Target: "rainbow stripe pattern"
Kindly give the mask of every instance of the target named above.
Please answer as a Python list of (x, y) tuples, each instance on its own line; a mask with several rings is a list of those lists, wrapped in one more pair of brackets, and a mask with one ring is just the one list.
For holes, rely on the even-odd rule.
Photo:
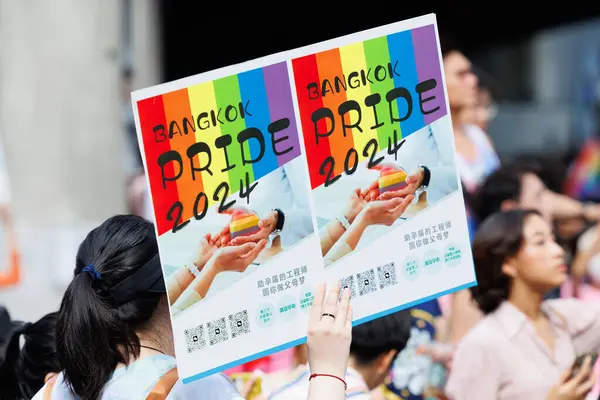
[(242, 214), (234, 214), (230, 223), (230, 234), (232, 239), (241, 236), (246, 236), (258, 232), (259, 228), (259, 224), (260, 218), (255, 214), (248, 214), (244, 213)]
[(593, 138), (585, 142), (573, 163), (570, 167), (565, 184), (565, 194), (577, 199), (584, 201), (600, 201), (600, 139)]
[[(207, 82), (137, 101), (142, 138), (158, 233), (163, 234), (172, 228), (179, 209), (183, 210), (180, 220), (186, 221), (192, 218), (198, 209), (198, 194), (202, 192), (207, 196), (199, 202), (208, 201), (208, 207), (220, 202), (223, 197), (230, 196), (279, 167), (299, 156), (301, 151), (287, 66), (284, 62)], [(161, 158), (172, 149), (181, 157), (181, 163), (174, 161), (161, 165)], [(239, 133), (249, 128), (255, 128), (253, 137), (240, 143)], [(275, 133), (269, 133), (270, 124), (281, 119), (289, 120)], [(192, 171), (206, 165), (210, 160), (210, 170)], [(173, 204), (179, 201), (182, 205), (173, 211)], [(243, 157), (247, 160), (261, 159), (254, 163), (243, 162)], [(164, 176), (177, 179), (164, 181)], [(262, 140), (256, 138), (257, 131)], [(227, 188), (223, 188), (223, 182), (227, 183)]]
[(378, 180), (379, 192), (380, 194), (384, 193), (388, 191), (394, 191), (404, 189), (407, 185), (406, 180), (407, 176), (406, 172), (403, 170), (388, 168), (381, 171), (380, 176)]
[[(311, 184), (313, 189), (325, 183), (326, 177), (320, 170), (324, 161), (331, 156), (335, 161), (334, 175), (342, 174), (346, 157), (351, 147), (357, 150), (359, 162), (369, 158), (369, 152), (364, 150), (370, 140), (377, 139), (378, 151), (387, 148), (390, 140), (394, 143), (447, 114), (436, 34), (434, 24), (417, 28), (353, 44), (294, 59), (292, 63)], [(356, 101), (362, 108), (360, 127), (344, 130), (341, 121), (336, 121), (330, 136), (315, 140), (315, 129), (324, 132), (331, 128), (331, 124), (324, 119), (317, 122), (313, 121), (313, 113), (323, 107), (329, 108), (338, 119), (338, 106), (347, 101)], [(435, 79), (438, 85), (424, 93), (423, 97), (435, 96), (438, 109), (426, 115), (419, 111), (420, 106), (415, 88), (418, 83), (429, 79)], [(397, 87), (404, 87), (412, 93), (412, 104), (400, 99), (393, 102), (391, 106), (386, 101), (386, 93)], [(365, 99), (371, 94), (379, 94), (382, 100), (372, 107), (376, 110), (377, 118), (369, 106), (365, 106)], [(392, 108), (397, 119), (410, 114), (404, 121), (391, 123), (389, 114)], [(357, 117), (356, 111), (351, 111), (344, 117), (356, 122)], [(313, 89), (315, 81), (319, 89)]]

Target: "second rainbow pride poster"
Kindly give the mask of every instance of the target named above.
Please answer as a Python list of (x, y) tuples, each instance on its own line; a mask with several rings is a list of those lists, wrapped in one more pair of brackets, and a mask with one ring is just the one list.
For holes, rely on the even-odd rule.
[(179, 376), (187, 383), (303, 343), (315, 284), (320, 281), (336, 281), (351, 289), (355, 325), (476, 284), (460, 182), (455, 162), (452, 128), (446, 97), (435, 16), (428, 15), (133, 92), (132, 97), (139, 142), (149, 184), (161, 260), (170, 305)]

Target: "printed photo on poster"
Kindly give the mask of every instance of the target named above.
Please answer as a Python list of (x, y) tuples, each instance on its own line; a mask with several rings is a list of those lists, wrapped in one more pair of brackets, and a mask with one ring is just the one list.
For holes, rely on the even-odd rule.
[[(173, 318), (177, 318), (180, 313), (206, 298), (229, 287), (238, 280), (260, 271), (263, 264), (276, 261), (277, 256), (296, 245), (314, 232), (308, 201), (308, 183), (303, 161), (297, 158), (256, 181), (251, 195), (244, 199), (237, 195), (227, 198), (229, 202), (235, 201), (234, 205), (219, 214), (217, 206), (211, 207), (201, 221), (192, 221), (183, 231), (175, 233), (168, 232), (159, 237), (159, 246), (163, 248), (162, 259)], [(286, 272), (283, 265), (280, 272)]]
[(434, 25), (419, 28), (349, 45), (296, 59), (292, 61), (310, 174), (312, 191), (325, 266), (329, 267), (351, 252), (372, 242), (441, 199), (458, 189), (453, 156), (452, 137), (451, 122), (447, 116)]

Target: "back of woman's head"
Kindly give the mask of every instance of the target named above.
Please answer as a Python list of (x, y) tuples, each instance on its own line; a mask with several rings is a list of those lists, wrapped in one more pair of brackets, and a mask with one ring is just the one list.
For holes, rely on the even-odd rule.
[(161, 297), (160, 293), (139, 292), (123, 300), (115, 291), (116, 287), (157, 257), (158, 249), (154, 229), (151, 223), (138, 216), (114, 216), (90, 232), (80, 246), (77, 254), (74, 277), (63, 297), (57, 324), (57, 350), (64, 377), (74, 393), (84, 399), (95, 399), (100, 397), (103, 388), (119, 363), (128, 364), (131, 359), (140, 355), (139, 339), (136, 332), (147, 324), (157, 308)]
[(509, 295), (511, 282), (509, 277), (503, 273), (503, 266), (508, 259), (517, 255), (523, 244), (523, 230), (527, 218), (532, 215), (539, 215), (538, 211), (514, 209), (514, 210), (497, 212), (486, 219), (480, 226), (473, 241), (472, 250), (478, 284), (471, 288), (472, 295), (481, 310), (486, 314), (495, 311)]
[[(49, 313), (34, 323), (20, 324), (14, 328), (6, 348), (5, 360), (0, 369), (0, 382), (2, 382), (0, 398), (5, 399), (31, 399), (39, 389), (43, 387), (47, 374), (58, 373), (60, 368), (56, 352), (55, 339), (55, 332), (57, 317), (57, 313)], [(25, 339), (24, 344), (20, 346), (21, 338)]]

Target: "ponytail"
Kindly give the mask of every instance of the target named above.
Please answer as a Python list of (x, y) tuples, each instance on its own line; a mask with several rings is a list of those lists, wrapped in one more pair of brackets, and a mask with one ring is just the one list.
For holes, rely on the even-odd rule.
[(57, 325), (57, 350), (64, 377), (73, 394), (83, 399), (95, 400), (101, 397), (102, 391), (119, 363), (126, 364), (139, 356), (140, 344), (136, 331), (149, 321), (158, 306), (160, 295), (152, 293), (141, 294), (125, 304), (119, 305), (110, 294), (110, 289), (128, 276), (156, 254), (158, 250), (153, 225), (140, 217), (128, 216), (117, 216), (108, 220), (89, 234), (79, 247), (74, 278), (66, 290), (60, 308)]
[(18, 362), (20, 349), (19, 344), (21, 336), (28, 324), (25, 324), (18, 327), (13, 328), (11, 333), (9, 335), (5, 349), (4, 361), (0, 367), (0, 382), (3, 382), (0, 398), (17, 399), (21, 397), (16, 372), (16, 366)]
[[(127, 333), (118, 321), (118, 312), (109, 308), (95, 293), (89, 275), (85, 273), (79, 273), (73, 280), (65, 292), (61, 305), (57, 327), (57, 345), (60, 363), (64, 370), (65, 379), (69, 381), (74, 392), (84, 399), (95, 399), (100, 397), (102, 389), (112, 374), (118, 363), (126, 361), (115, 343), (128, 343), (131, 339), (127, 337)], [(92, 355), (94, 362), (89, 362)]]
[[(3, 381), (1, 399), (30, 399), (44, 386), (46, 374), (53, 373), (58, 373), (60, 369), (56, 353), (55, 338), (55, 330), (57, 313), (50, 313), (43, 317), (38, 322), (21, 324), (13, 329), (6, 345), (4, 361), (0, 368), (0, 383)], [(24, 336), (25, 342), (21, 349), (20, 345), (20, 338)]]

